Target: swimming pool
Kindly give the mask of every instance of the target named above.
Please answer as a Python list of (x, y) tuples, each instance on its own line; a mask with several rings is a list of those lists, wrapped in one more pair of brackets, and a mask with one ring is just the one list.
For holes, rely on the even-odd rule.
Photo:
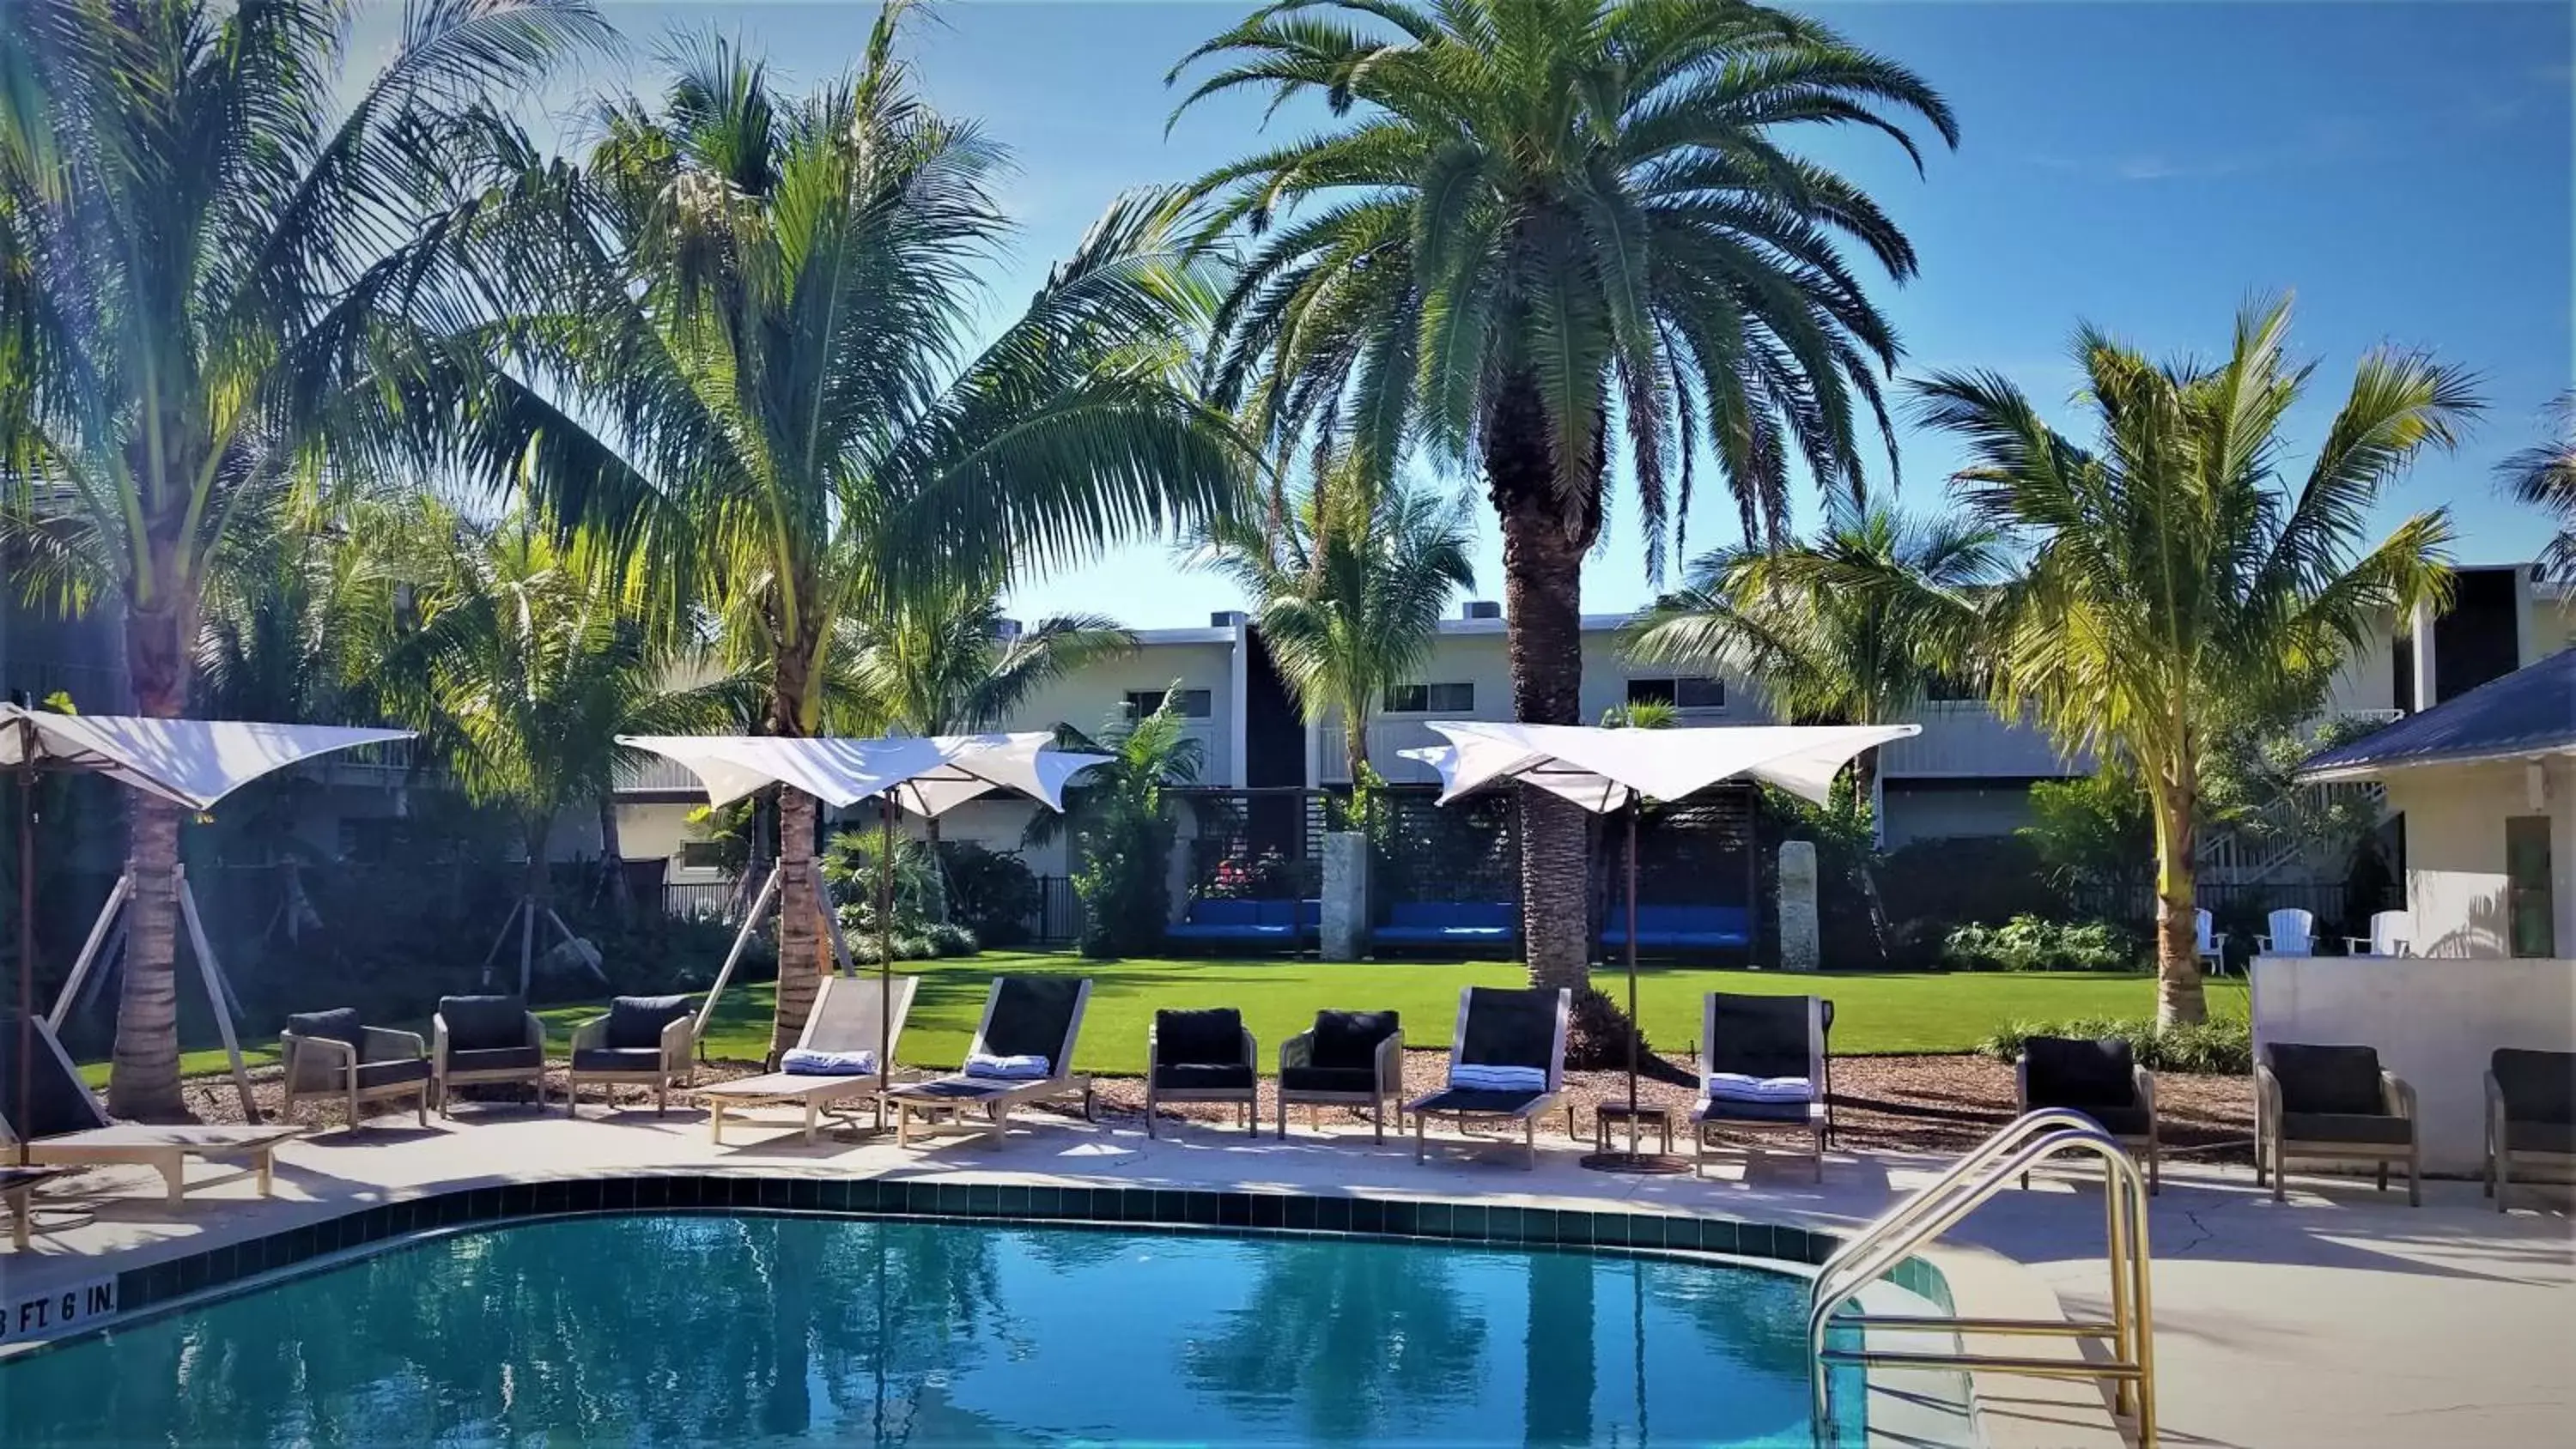
[(1034, 1443), (1811, 1444), (1800, 1278), (1703, 1262), (1334, 1237), (1249, 1237), (930, 1221), (732, 1214), (642, 1214), (546, 1220), (425, 1238), (362, 1260), (123, 1327), (0, 1366), (10, 1445), (540, 1444), (985, 1445)]

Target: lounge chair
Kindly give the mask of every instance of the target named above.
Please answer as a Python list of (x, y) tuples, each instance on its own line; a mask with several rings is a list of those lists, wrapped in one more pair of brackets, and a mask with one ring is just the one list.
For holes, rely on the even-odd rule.
[(1155, 1111), (1160, 1103), (1238, 1103), (1246, 1130), (1257, 1136), (1257, 1042), (1234, 1008), (1158, 1011), (1149, 1027), (1145, 1114), (1149, 1138), (1157, 1134)]
[[(1561, 1094), (1571, 992), (1561, 988), (1503, 989), (1471, 986), (1462, 988), (1448, 1086), (1404, 1104), (1403, 1110), (1414, 1115), (1417, 1163), (1426, 1159), (1426, 1124), (1432, 1115), (1455, 1117), (1463, 1128), (1468, 1119), (1520, 1121), (1524, 1129), (1525, 1167), (1535, 1169), (1535, 1121)], [(1497, 1071), (1526, 1079), (1523, 1084), (1498, 1086), (1486, 1075)]]
[(2410, 1205), (2420, 1206), (2420, 1153), (2414, 1088), (2380, 1066), (2375, 1050), (2367, 1046), (2270, 1043), (2257, 1064), (2257, 1184), (2263, 1185), (2268, 1167), (2275, 1202), (2285, 1198), (2286, 1161), (2290, 1158), (2376, 1161), (2378, 1190), (2386, 1191), (2390, 1162), (2403, 1161), (2407, 1170)]
[(2150, 1194), (2160, 1191), (2160, 1148), (2152, 1072), (2135, 1062), (2128, 1042), (2115, 1038), (2088, 1039), (2036, 1036), (2026, 1039), (2015, 1067), (2017, 1114), (2041, 1108), (2060, 1108), (2087, 1116), (2125, 1148), (2144, 1157)]
[(686, 1082), (693, 1070), (694, 1022), (691, 1004), (685, 995), (613, 998), (609, 1012), (577, 1027), (572, 1038), (567, 1077), (567, 1113), (577, 1115), (580, 1088), (586, 1081), (608, 1086), (608, 1105), (614, 1110), (616, 1085), (650, 1086), (654, 1089), (656, 1116), (665, 1114), (672, 1085)]
[(31, 1023), (35, 1056), (30, 1066), (31, 1101), (17, 1102), (19, 1025), (14, 1013), (0, 1013), (0, 1101), (11, 1109), (0, 1113), (0, 1148), (13, 1157), (23, 1132), (31, 1165), (140, 1164), (161, 1172), (171, 1207), (182, 1205), (186, 1189), (185, 1160), (247, 1161), (263, 1198), (271, 1193), (275, 1147), (305, 1130), (297, 1126), (183, 1125), (120, 1124), (112, 1122), (82, 1081), (50, 1029), (41, 1020)]
[(2410, 912), (2402, 910), (2376, 912), (2370, 917), (2368, 937), (2345, 937), (2348, 954), (2387, 957), (2412, 955), (2413, 930)]
[(412, 1098), (420, 1125), (425, 1127), (435, 1077), (425, 1044), (419, 1033), (363, 1025), (355, 1007), (290, 1015), (279, 1039), (284, 1079), (283, 1117), (293, 1120), (299, 1099), (327, 1096), (345, 1101), (347, 1131), (363, 1127), (362, 1103)]
[[(920, 978), (912, 975), (892, 976), (890, 999), (886, 984), (869, 978), (827, 976), (822, 980), (797, 1044), (799, 1051), (840, 1055), (864, 1053), (872, 1058), (883, 1048), (886, 1057), (877, 1070), (822, 1074), (786, 1070), (704, 1086), (697, 1094), (708, 1102), (711, 1139), (720, 1146), (726, 1114), (757, 1106), (792, 1105), (804, 1109), (803, 1141), (815, 1143), (825, 1107), (875, 1099), (889, 1076)], [(889, 1006), (881, 1034), (879, 1026), (881, 1006)]]
[(27, 1250), (31, 1241), (33, 1210), (31, 1201), (34, 1190), (45, 1182), (70, 1174), (71, 1169), (54, 1166), (38, 1167), (0, 1166), (0, 1203), (4, 1203), (9, 1216), (12, 1247), (17, 1250)]
[(545, 1104), (544, 1024), (517, 995), (443, 996), (433, 1017), (430, 1054), (436, 1083), (434, 1097), (442, 1116), (452, 1116), (453, 1093), (458, 1087), (523, 1084), (531, 1088), (540, 1113)]
[(2267, 918), (2267, 932), (2256, 936), (2258, 954), (2288, 956), (2307, 956), (2315, 953), (2314, 936), (2315, 918), (2312, 912), (2298, 908), (2284, 908), (2270, 912)]
[(1377, 1141), (1382, 1142), (1391, 1104), (1400, 1110), (1403, 1090), (1403, 1035), (1398, 1012), (1317, 1011), (1313, 1027), (1289, 1038), (1280, 1045), (1277, 1135), (1285, 1140), (1289, 1104), (1360, 1106), (1370, 1111)]
[[(1085, 1120), (1093, 1119), (1093, 1090), (1090, 1078), (1072, 1073), (1071, 1064), (1091, 985), (1090, 979), (1050, 975), (996, 977), (963, 1071), (890, 1089), (885, 1097), (897, 1110), (898, 1145), (909, 1145), (915, 1118), (935, 1130), (944, 1116), (951, 1126), (962, 1128), (965, 1110), (982, 1109), (988, 1121), (977, 1129), (998, 1145), (1006, 1133), (1011, 1109), (1028, 1103), (1079, 1093)], [(1042, 1058), (1046, 1075), (1027, 1079), (989, 1075), (987, 1064)]]
[(2195, 955), (2211, 975), (2224, 975), (2226, 971), (2225, 944), (2229, 933), (2213, 931), (2212, 914), (2206, 909), (2196, 909), (2194, 913), (2196, 936)]
[(1695, 1175), (1704, 1175), (1721, 1132), (1785, 1134), (1806, 1139), (1815, 1179), (1821, 1183), (1828, 1130), (1824, 1006), (1817, 997), (1708, 993), (1704, 999), (1700, 1058), (1701, 1092), (1692, 1112)]
[(2516, 1161), (2546, 1164), (2561, 1168), (2576, 1167), (2576, 1053), (2507, 1048), (2494, 1051), (2484, 1080), (2486, 1107), (2486, 1194), (2493, 1197), (2499, 1212), (2504, 1211)]

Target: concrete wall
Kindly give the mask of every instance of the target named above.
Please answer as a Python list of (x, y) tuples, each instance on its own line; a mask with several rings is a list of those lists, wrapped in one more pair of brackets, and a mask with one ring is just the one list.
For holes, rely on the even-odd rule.
[(2271, 1042), (2370, 1045), (2384, 1065), (2416, 1090), (2424, 1166), (2428, 1172), (2462, 1174), (2478, 1172), (2483, 1160), (2483, 1074), (2496, 1047), (2576, 1051), (2576, 960), (2451, 960), (2414, 957), (2259, 957), (2252, 976), (2253, 1026), (2257, 1052)]
[(2541, 766), (2541, 801), (2533, 802), (2528, 768), (2522, 763), (2427, 766), (2392, 771), (2384, 778), (2390, 807), (2405, 814), (2407, 897), (2418, 955), (2446, 957), (2502, 957), (2510, 947), (2504, 910), (2506, 817), (2544, 813), (2551, 818), (2551, 855), (2555, 880), (2555, 945), (2559, 953), (2576, 955), (2576, 762), (2562, 755)]
[(1191, 637), (1171, 641), (1155, 638), (1156, 631), (1142, 631), (1143, 645), (1133, 653), (1092, 666), (1036, 691), (1004, 727), (1015, 730), (1045, 729), (1062, 723), (1095, 735), (1119, 712), (1127, 692), (1161, 692), (1178, 681), (1184, 688), (1209, 690), (1212, 710), (1209, 718), (1189, 721), (1186, 730), (1201, 741), (1204, 754), (1201, 784), (1239, 784), (1239, 763), (1235, 757), (1237, 696), (1234, 665), (1235, 649), (1228, 636), (1223, 642), (1199, 638), (1210, 631), (1169, 631)]

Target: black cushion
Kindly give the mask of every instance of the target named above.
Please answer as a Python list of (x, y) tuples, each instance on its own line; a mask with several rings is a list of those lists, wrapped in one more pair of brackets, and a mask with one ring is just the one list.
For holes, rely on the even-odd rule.
[(1181, 1064), (1242, 1064), (1243, 1040), (1240, 1012), (1229, 1007), (1193, 1010), (1159, 1010), (1155, 1018), (1155, 1062), (1158, 1068)]
[(663, 1029), (671, 1022), (690, 1014), (690, 1000), (683, 994), (645, 997), (620, 996), (612, 1000), (605, 1036), (606, 1047), (610, 1049), (659, 1049)]
[(2284, 1114), (2381, 1115), (2387, 1112), (2381, 1086), (2381, 1070), (2374, 1048), (2363, 1046), (2274, 1043), (2266, 1048), (2266, 1060), (2278, 1082)]
[(1321, 1010), (1316, 1013), (1311, 1040), (1311, 1063), (1314, 1068), (1374, 1070), (1378, 1047), (1400, 1030), (1400, 1012)]
[(1809, 1102), (1768, 1102), (1710, 1098), (1704, 1100), (1699, 1114), (1703, 1119), (1713, 1121), (1778, 1122), (1802, 1123), (1821, 1117), (1821, 1104)]
[(2375, 1113), (2335, 1113), (2284, 1111), (2280, 1135), (2283, 1141), (2296, 1142), (2404, 1145), (2412, 1139), (2412, 1123), (2402, 1117)]
[(1279, 1077), (1283, 1094), (1310, 1093), (1326, 1093), (1352, 1095), (1369, 1095), (1379, 1091), (1374, 1067), (1291, 1066), (1282, 1069)]
[(573, 1071), (589, 1073), (597, 1072), (652, 1073), (660, 1070), (662, 1058), (658, 1048), (607, 1047), (578, 1049), (572, 1052), (570, 1062)]
[[(0, 1012), (0, 1114), (15, 1131), (33, 1140), (106, 1126), (109, 1122), (97, 1101), (59, 1053), (40, 1022), (25, 1022), (13, 1011)], [(18, 1058), (21, 1030), (26, 1031), (32, 1050), (28, 1086), (33, 1100), (21, 1103)]]
[(361, 1063), (357, 1069), (357, 1087), (367, 1089), (429, 1080), (432, 1074), (431, 1064), (425, 1058), (406, 1057), (395, 1059)]
[(1449, 1088), (1417, 1101), (1412, 1107), (1419, 1112), (1498, 1115), (1518, 1115), (1548, 1094), (1538, 1091), (1508, 1091), (1466, 1088)]
[(1172, 1063), (1156, 1065), (1153, 1069), (1154, 1083), (1161, 1088), (1185, 1091), (1218, 1090), (1251, 1090), (1255, 1085), (1254, 1069), (1248, 1064)]
[(1709, 1047), (1711, 1070), (1763, 1078), (1786, 1077), (1806, 1079), (1812, 1074), (1809, 997), (1714, 993), (1714, 1021)]
[(365, 1031), (357, 1008), (341, 1008), (327, 1011), (289, 1015), (284, 1030), (300, 1037), (326, 1039), (340, 1042), (354, 1049), (363, 1048)]
[(1057, 1059), (1067, 1056), (1073, 1015), (1083, 982), (1081, 978), (1056, 975), (1038, 976), (1007, 976), (998, 979), (984, 1034), (984, 1051), (995, 1056), (1042, 1056), (1060, 1073), (1069, 1069), (1069, 1063)]
[(2510, 1151), (2576, 1154), (2576, 1125), (2556, 1122), (2509, 1120), (2505, 1125), (2505, 1144)]
[(2022, 1051), (2031, 1107), (2114, 1108), (2133, 1106), (2135, 1101), (2134, 1061), (2129, 1043), (2115, 1038), (2088, 1039), (2036, 1036), (2025, 1040)]
[(2118, 1137), (2146, 1137), (2151, 1133), (2150, 1113), (2143, 1107), (2131, 1105), (2093, 1104), (2054, 1104), (2066, 1106), (2093, 1120), (2106, 1132)]
[(1527, 1067), (1550, 1073), (1555, 1065), (1554, 1045), (1558, 990), (1551, 988), (1517, 989), (1470, 987), (1458, 1060), (1472, 1065)]
[(446, 1026), (449, 1049), (453, 1052), (519, 1048), (527, 1044), (525, 1001), (514, 995), (470, 995), (443, 997), (437, 1011)]
[(540, 1069), (543, 1065), (543, 1055), (540, 1047), (519, 1046), (466, 1050), (449, 1049), (446, 1060), (447, 1069), (452, 1073), (465, 1073)]
[(2507, 1048), (2494, 1051), (2490, 1065), (2503, 1098), (2508, 1119), (2516, 1123), (2561, 1124), (2576, 1123), (2576, 1053)]

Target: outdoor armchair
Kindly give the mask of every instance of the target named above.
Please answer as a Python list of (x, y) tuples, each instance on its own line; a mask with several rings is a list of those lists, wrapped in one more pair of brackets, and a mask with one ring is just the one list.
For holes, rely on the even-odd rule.
[(1747, 1132), (1805, 1140), (1815, 1179), (1821, 1182), (1828, 1126), (1826, 1095), (1825, 1004), (1817, 997), (1708, 993), (1704, 998), (1700, 1056), (1701, 1094), (1692, 1114), (1696, 1174), (1704, 1174), (1720, 1132)]
[[(1315, 1108), (1331, 1105), (1365, 1108), (1371, 1115), (1376, 1140), (1382, 1142), (1389, 1111), (1402, 1103), (1404, 1040), (1398, 1011), (1319, 1010), (1310, 1029), (1287, 1038), (1280, 1047), (1277, 1135), (1284, 1140), (1291, 1102)], [(1310, 1112), (1310, 1124), (1320, 1129), (1320, 1113)]]
[(342, 1008), (328, 1011), (290, 1015), (279, 1039), (284, 1079), (283, 1116), (292, 1121), (299, 1099), (328, 1096), (345, 1101), (347, 1131), (363, 1126), (362, 1103), (412, 1098), (420, 1125), (425, 1126), (435, 1077), (426, 1044), (418, 1033), (363, 1025), (357, 1008)]
[(2369, 935), (2365, 937), (2345, 936), (2348, 954), (2386, 957), (2412, 955), (2413, 930), (2410, 912), (2401, 910), (2375, 912), (2370, 918)]
[(2515, 1162), (2530, 1162), (2562, 1168), (2576, 1166), (2576, 1053), (2506, 1048), (2494, 1051), (2485, 1078), (2485, 1112), (2486, 1194), (2494, 1198), (2499, 1213), (2505, 1210)]
[(2160, 1150), (2153, 1074), (2135, 1061), (2129, 1043), (2117, 1038), (2084, 1039), (2038, 1036), (2026, 1038), (2015, 1068), (2017, 1114), (2043, 1108), (2059, 1108), (2087, 1116), (2124, 1147), (2145, 1159), (2150, 1194), (2160, 1191)]
[(2258, 954), (2290, 956), (2313, 955), (2315, 948), (2315, 918), (2312, 912), (2299, 908), (2285, 908), (2269, 912), (2266, 932), (2256, 936)]
[(2257, 1184), (2263, 1185), (2267, 1169), (2276, 1203), (2285, 1197), (2286, 1162), (2291, 1158), (2376, 1162), (2378, 1189), (2386, 1190), (2390, 1162), (2405, 1163), (2410, 1205), (2420, 1205), (2420, 1149), (2414, 1088), (2381, 1066), (2373, 1048), (2367, 1046), (2270, 1043), (2257, 1063)]
[(436, 1081), (435, 1096), (440, 1114), (452, 1117), (453, 1091), (458, 1087), (521, 1084), (531, 1087), (540, 1112), (545, 1103), (544, 1025), (517, 995), (443, 996), (433, 1017), (430, 1054)]
[(1258, 1044), (1234, 1008), (1157, 1011), (1149, 1028), (1145, 1115), (1149, 1137), (1157, 1135), (1156, 1110), (1159, 1103), (1237, 1103), (1247, 1132), (1257, 1135)]
[(567, 1113), (577, 1116), (580, 1087), (586, 1082), (607, 1085), (610, 1108), (614, 1110), (614, 1088), (622, 1084), (654, 1088), (656, 1115), (665, 1114), (671, 1086), (686, 1081), (693, 1072), (694, 1020), (690, 1001), (683, 994), (647, 997), (614, 997), (608, 1012), (583, 1024), (573, 1033), (567, 1077)]

